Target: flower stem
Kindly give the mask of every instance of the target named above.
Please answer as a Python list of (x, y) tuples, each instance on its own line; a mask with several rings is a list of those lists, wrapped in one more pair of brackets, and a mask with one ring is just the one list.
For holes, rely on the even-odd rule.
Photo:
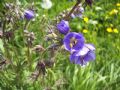
[(80, 4), (80, 1), (77, 1), (77, 2), (71, 10), (68, 15), (65, 16), (67, 17), (63, 18), (68, 21), (69, 21), (69, 19), (71, 15), (79, 4)]
[[(31, 70), (32, 66), (31, 65), (31, 56), (30, 49), (30, 45), (28, 41), (27, 46), (27, 58), (30, 70)], [(24, 30), (27, 30), (30, 23), (30, 21), (26, 21), (24, 28)]]
[(12, 69), (14, 69), (14, 65), (11, 59), (11, 57), (8, 46), (6, 40), (5, 34), (6, 24), (7, 23), (6, 20), (3, 19), (2, 23), (3, 21), (2, 29), (3, 35), (3, 40), (2, 38), (3, 42), (3, 43), (5, 51), (6, 52), (4, 52), (6, 57), (9, 61), (12, 67)]

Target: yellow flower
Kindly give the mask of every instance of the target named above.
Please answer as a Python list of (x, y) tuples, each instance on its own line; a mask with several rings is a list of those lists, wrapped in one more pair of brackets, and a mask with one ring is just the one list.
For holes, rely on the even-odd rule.
[(84, 17), (83, 19), (87, 24), (89, 20), (88, 17)]
[(83, 33), (87, 33), (89, 31), (87, 29), (83, 29)]
[(114, 28), (113, 31), (115, 33), (119, 33), (118, 29)]
[(109, 33), (113, 32), (112, 28), (110, 26), (108, 29), (107, 27), (107, 32), (109, 32)]
[(118, 3), (115, 5), (119, 7), (120, 5), (120, 3)]
[(114, 10), (111, 10), (109, 14), (111, 15), (119, 13), (118, 12), (118, 10), (116, 9), (112, 9)]

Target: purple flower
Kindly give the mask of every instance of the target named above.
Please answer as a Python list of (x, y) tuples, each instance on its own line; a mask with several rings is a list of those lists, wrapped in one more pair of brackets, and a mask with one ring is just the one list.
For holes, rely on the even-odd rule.
[(82, 34), (81, 33), (71, 32), (69, 33), (64, 37), (63, 41), (65, 49), (71, 52), (77, 51), (83, 48), (85, 39), (84, 38)]
[(33, 17), (34, 19), (35, 14), (34, 16), (34, 11), (32, 10), (25, 10), (24, 15), (24, 17), (28, 20), (32, 19)]
[(94, 51), (95, 49), (95, 47), (91, 44), (84, 44), (83, 48), (75, 53), (76, 56), (82, 56), (86, 55), (89, 51)]
[(72, 53), (70, 57), (70, 61), (75, 64), (78, 64), (82, 66), (87, 64), (89, 61), (94, 60), (95, 60), (95, 51), (94, 53), (95, 47), (93, 45), (89, 44), (84, 44), (83, 48), (77, 52)]
[(74, 11), (71, 15), (72, 18), (77, 18), (75, 17), (82, 18), (83, 17), (84, 9), (80, 4)]
[(90, 7), (92, 5), (93, 1), (91, 0), (85, 0), (85, 1)]
[(60, 33), (65, 34), (67, 34), (68, 33), (70, 29), (68, 21), (62, 20), (61, 22), (57, 24), (57, 29), (58, 29)]

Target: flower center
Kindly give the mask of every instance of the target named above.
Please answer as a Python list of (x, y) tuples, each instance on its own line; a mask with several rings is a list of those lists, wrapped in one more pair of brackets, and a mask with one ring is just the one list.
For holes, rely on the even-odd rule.
[(76, 38), (72, 37), (70, 40), (70, 47), (72, 48), (77, 42)]

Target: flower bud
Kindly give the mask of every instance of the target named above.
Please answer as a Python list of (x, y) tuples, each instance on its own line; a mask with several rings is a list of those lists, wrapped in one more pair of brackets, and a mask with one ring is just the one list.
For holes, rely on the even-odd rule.
[(53, 66), (54, 64), (54, 60), (45, 60), (44, 62), (47, 68), (49, 68)]
[(90, 7), (92, 5), (93, 1), (94, 0), (85, 0), (85, 1)]
[(69, 32), (70, 29), (68, 21), (62, 20), (61, 22), (57, 24), (57, 28), (59, 31), (61, 33), (65, 35)]
[(40, 52), (46, 50), (40, 45), (36, 45), (33, 49), (33, 51)]
[(75, 17), (82, 18), (83, 17), (84, 9), (81, 5), (81, 4), (78, 6), (77, 7), (71, 15), (72, 18), (77, 18)]
[(35, 14), (34, 16), (34, 11), (32, 10), (25, 10), (24, 15), (24, 17), (28, 20), (32, 20), (30, 19), (34, 18)]
[(44, 76), (46, 74), (46, 70), (45, 63), (43, 61), (39, 61), (37, 65), (38, 71), (39, 69)]
[(4, 34), (5, 38), (9, 40), (14, 36), (14, 33), (11, 31), (6, 31)]
[(27, 42), (27, 43), (30, 48), (33, 44), (33, 41), (36, 39), (34, 33), (32, 32), (30, 32), (26, 30), (24, 30), (25, 35)]

